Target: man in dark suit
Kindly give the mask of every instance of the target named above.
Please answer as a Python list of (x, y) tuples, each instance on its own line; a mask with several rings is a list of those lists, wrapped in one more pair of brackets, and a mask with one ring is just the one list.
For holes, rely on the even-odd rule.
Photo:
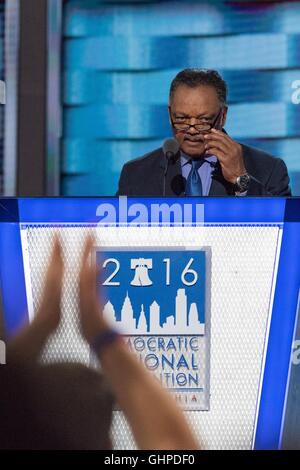
[(137, 196), (253, 196), (291, 196), (286, 165), (282, 160), (257, 149), (238, 143), (228, 136), (224, 128), (228, 108), (226, 104), (227, 96), (227, 86), (221, 76), (215, 70), (195, 69), (185, 69), (178, 74), (171, 83), (169, 99), (169, 116), (174, 136), (179, 145), (179, 150), (168, 162), (161, 147), (141, 157), (128, 162), (123, 167), (119, 182), (118, 195)]

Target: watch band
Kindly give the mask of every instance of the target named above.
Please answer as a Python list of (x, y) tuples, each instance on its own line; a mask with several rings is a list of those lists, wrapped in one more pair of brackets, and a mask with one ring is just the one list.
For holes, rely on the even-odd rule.
[(98, 354), (100, 356), (105, 349), (111, 344), (113, 343), (120, 338), (121, 338), (121, 335), (114, 330), (112, 329), (108, 329), (104, 331), (95, 336), (91, 343), (91, 346), (94, 352)]

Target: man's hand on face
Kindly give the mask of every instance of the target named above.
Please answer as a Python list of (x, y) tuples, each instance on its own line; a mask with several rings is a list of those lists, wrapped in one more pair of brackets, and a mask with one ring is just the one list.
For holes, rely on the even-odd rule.
[(229, 182), (235, 184), (238, 177), (246, 173), (246, 169), (244, 164), (242, 148), (240, 144), (236, 142), (223, 132), (213, 128), (210, 133), (204, 134), (205, 144), (205, 149), (207, 154), (215, 155), (219, 160), (224, 178)]

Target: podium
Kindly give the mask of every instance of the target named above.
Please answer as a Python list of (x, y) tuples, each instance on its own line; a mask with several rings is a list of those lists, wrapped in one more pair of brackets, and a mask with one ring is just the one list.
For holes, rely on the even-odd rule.
[[(132, 312), (137, 311), (131, 296), (137, 296), (138, 313), (132, 313), (133, 326), (126, 326), (126, 317), (124, 333), (131, 342), (144, 341), (153, 357), (146, 363), (151, 373), (165, 373), (168, 366), (174, 375), (162, 381), (178, 397), (193, 430), (206, 449), (275, 449), (288, 447), (299, 426), (294, 418), (300, 415), (294, 391), (300, 380), (298, 369), (299, 304), (300, 272), (300, 200), (276, 198), (239, 198), (129, 199), (123, 198), (65, 198), (3, 199), (0, 208), (0, 269), (5, 327), (12, 336), (23, 322), (32, 320), (39, 303), (44, 276), (55, 232), (61, 236), (66, 270), (63, 289), (61, 325), (43, 352), (42, 361), (47, 362), (69, 360), (95, 365), (89, 349), (81, 337), (78, 324), (77, 287), (76, 271), (78, 267), (84, 238), (89, 232), (95, 235), (95, 259), (99, 250), (104, 261), (111, 265), (108, 287), (117, 294), (124, 287), (118, 306), (121, 313), (125, 302), (132, 302)], [(163, 359), (154, 347), (165, 347), (167, 340), (186, 342), (195, 337), (199, 339), (197, 354), (190, 350), (182, 357), (174, 345), (173, 364), (164, 349), (164, 369), (154, 368), (154, 358)], [(134, 449), (135, 444), (122, 412), (115, 409), (113, 423), (113, 444), (116, 449)], [(164, 295), (171, 295), (170, 309), (164, 313), (161, 279), (171, 288)], [(186, 311), (188, 329), (179, 325), (182, 312), (176, 317), (174, 311), (178, 306), (178, 312)], [(158, 303), (143, 301), (155, 286)], [(115, 324), (122, 321), (110, 303), (106, 309), (108, 316), (115, 311)], [(195, 379), (188, 381), (178, 377), (184, 368)], [(192, 291), (198, 300), (186, 301)], [(128, 271), (122, 271), (122, 263), (128, 264)], [(203, 314), (199, 303), (201, 288)], [(192, 371), (197, 371), (197, 381)]]

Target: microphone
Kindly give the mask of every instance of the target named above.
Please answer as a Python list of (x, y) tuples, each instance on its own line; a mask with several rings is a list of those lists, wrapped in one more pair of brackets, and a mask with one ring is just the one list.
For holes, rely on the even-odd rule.
[(177, 140), (173, 138), (169, 138), (164, 141), (162, 149), (166, 159), (166, 161), (163, 178), (163, 196), (165, 196), (166, 190), (166, 177), (169, 166), (169, 164), (170, 160), (174, 159), (175, 155), (178, 153), (180, 146)]
[(174, 157), (177, 153), (179, 149), (179, 144), (177, 140), (173, 138), (168, 138), (170, 139), (166, 139), (163, 144), (163, 152), (165, 156), (167, 159), (168, 160)]

